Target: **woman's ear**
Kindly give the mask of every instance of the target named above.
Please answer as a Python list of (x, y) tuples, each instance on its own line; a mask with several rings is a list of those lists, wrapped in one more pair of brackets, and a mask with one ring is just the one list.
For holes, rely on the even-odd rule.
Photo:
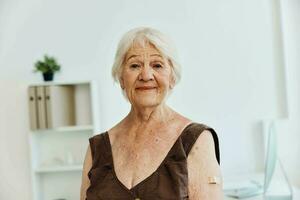
[(168, 58), (168, 63), (171, 69), (170, 85), (170, 89), (173, 89), (175, 85), (175, 74), (173, 64), (171, 60), (169, 59)]
[(124, 83), (123, 77), (120, 77), (119, 80), (120, 86), (122, 89), (123, 90), (125, 88)]
[(172, 71), (170, 79), (170, 83), (169, 88), (172, 89), (174, 88), (175, 84), (175, 80), (173, 70)]
[(169, 65), (171, 69), (170, 83), (169, 88), (172, 89), (174, 88), (175, 82), (175, 75), (173, 67), (173, 65), (170, 59), (167, 60)]

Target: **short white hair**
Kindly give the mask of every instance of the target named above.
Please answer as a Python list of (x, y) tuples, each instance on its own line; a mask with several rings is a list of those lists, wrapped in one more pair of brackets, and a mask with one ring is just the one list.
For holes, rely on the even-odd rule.
[(181, 67), (179, 63), (176, 48), (174, 44), (171, 39), (161, 32), (155, 29), (147, 27), (139, 27), (128, 31), (124, 34), (119, 43), (117, 49), (115, 56), (114, 63), (112, 69), (112, 75), (115, 81), (119, 83), (121, 76), (125, 57), (129, 49), (135, 44), (140, 44), (144, 47), (147, 42), (151, 44), (170, 62), (172, 70), (172, 77), (173, 75), (175, 85), (178, 83), (181, 77)]

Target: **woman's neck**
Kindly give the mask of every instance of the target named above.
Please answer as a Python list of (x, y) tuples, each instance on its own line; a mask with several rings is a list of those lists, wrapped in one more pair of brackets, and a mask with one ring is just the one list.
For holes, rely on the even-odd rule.
[(126, 127), (127, 127), (134, 132), (136, 131), (134, 130), (145, 130), (149, 128), (158, 127), (162, 127), (164, 126), (175, 117), (175, 112), (171, 108), (164, 104), (161, 104), (161, 105), (153, 107), (143, 107), (143, 108), (132, 106), (130, 111), (125, 120)]
[(152, 122), (165, 122), (169, 120), (170, 118), (174, 113), (174, 112), (171, 108), (164, 104), (159, 104), (161, 105), (150, 107), (138, 107), (132, 106), (130, 111), (127, 117), (129, 118), (131, 122), (134, 122), (134, 124), (148, 124)]

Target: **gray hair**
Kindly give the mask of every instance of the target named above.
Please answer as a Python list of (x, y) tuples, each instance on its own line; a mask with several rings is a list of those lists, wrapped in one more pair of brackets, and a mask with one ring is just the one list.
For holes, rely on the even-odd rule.
[(166, 35), (155, 29), (147, 27), (138, 27), (140, 28), (135, 28), (131, 30), (124, 34), (119, 43), (117, 49), (114, 62), (112, 69), (112, 75), (115, 81), (119, 82), (121, 77), (123, 66), (124, 61), (126, 54), (131, 47), (135, 44), (139, 44), (143, 46), (148, 42), (154, 46), (163, 56), (167, 58), (171, 65), (172, 70), (172, 74), (175, 81), (175, 85), (178, 83), (181, 77), (181, 67), (178, 60), (177, 53), (175, 46), (171, 40)]

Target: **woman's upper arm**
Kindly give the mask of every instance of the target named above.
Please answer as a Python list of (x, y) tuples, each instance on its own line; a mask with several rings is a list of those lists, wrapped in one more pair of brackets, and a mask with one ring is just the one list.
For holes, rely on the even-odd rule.
[(87, 149), (87, 150), (84, 161), (82, 175), (82, 180), (80, 194), (80, 200), (85, 200), (86, 198), (86, 191), (87, 189), (90, 185), (90, 181), (88, 177), (88, 173), (90, 170), (92, 166), (92, 157), (91, 153), (90, 144)]
[[(200, 135), (193, 146), (189, 154), (187, 159), (188, 171), (188, 181), (189, 199), (194, 200), (199, 200), (197, 199), (206, 200), (219, 200), (223, 199), (222, 182), (222, 177), (220, 167), (216, 158), (215, 151), (214, 140), (210, 131), (204, 130)], [(220, 183), (216, 184), (209, 184), (210, 177), (216, 177), (220, 179)]]

